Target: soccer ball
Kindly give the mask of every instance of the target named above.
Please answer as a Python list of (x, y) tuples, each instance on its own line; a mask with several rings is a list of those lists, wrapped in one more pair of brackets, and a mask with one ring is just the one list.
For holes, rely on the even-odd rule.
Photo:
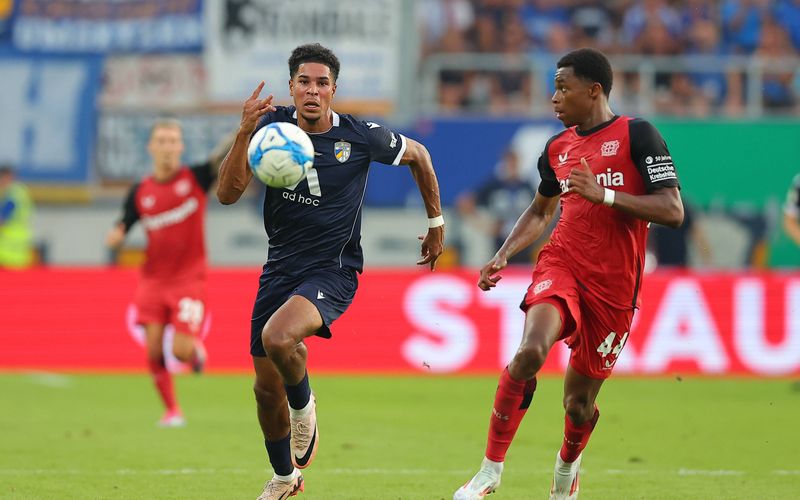
[(270, 187), (283, 188), (295, 185), (303, 179), (313, 164), (314, 150), (312, 142), (308, 135), (300, 128), (292, 123), (284, 122), (273, 122), (257, 131), (251, 139), (248, 148), (248, 162), (255, 176)]

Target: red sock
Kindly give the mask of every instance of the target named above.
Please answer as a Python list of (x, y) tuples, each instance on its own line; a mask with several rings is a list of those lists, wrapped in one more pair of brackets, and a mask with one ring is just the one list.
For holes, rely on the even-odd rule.
[(489, 426), (488, 441), (485, 456), (494, 462), (503, 462), (508, 449), (521, 422), (531, 402), (536, 386), (536, 377), (528, 381), (519, 381), (512, 379), (506, 367), (500, 376)]
[(167, 410), (176, 410), (177, 406), (174, 393), (173, 381), (171, 375), (167, 369), (163, 358), (156, 360), (148, 359), (148, 366), (151, 373), (158, 392)]
[(575, 425), (568, 416), (565, 416), (565, 425), (564, 440), (560, 452), (561, 459), (566, 463), (570, 463), (575, 461), (586, 446), (592, 432), (595, 427), (600, 415), (598, 407), (596, 405), (593, 417), (588, 421), (579, 426)]

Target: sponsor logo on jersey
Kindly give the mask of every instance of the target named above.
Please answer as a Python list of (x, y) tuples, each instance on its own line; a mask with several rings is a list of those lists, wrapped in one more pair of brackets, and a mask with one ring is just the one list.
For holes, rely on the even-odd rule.
[(317, 299), (319, 300), (324, 299), (326, 298), (323, 292), (322, 291), (318, 291), (317, 295)]
[(620, 144), (619, 140), (614, 140), (612, 141), (608, 141), (603, 143), (601, 147), (601, 155), (605, 157), (608, 156), (615, 156), (619, 148)]
[(190, 197), (180, 205), (176, 207), (153, 215), (142, 217), (142, 223), (146, 230), (155, 230), (181, 223), (187, 219), (199, 209), (199, 201), (194, 197)]
[[(604, 187), (609, 187), (616, 186), (614, 187), (624, 186), (624, 174), (621, 172), (614, 172), (611, 168), (607, 168), (605, 172), (595, 174), (598, 184)], [(567, 193), (569, 190), (569, 178), (559, 180), (559, 183), (562, 193)]]
[(611, 168), (607, 168), (605, 172), (596, 174), (596, 178), (598, 183), (604, 187), (619, 186), (624, 186), (624, 176), (622, 172), (614, 172)]
[(155, 196), (151, 195), (147, 195), (142, 198), (142, 204), (143, 208), (147, 209), (152, 208), (155, 204)]
[(395, 148), (397, 143), (397, 139), (394, 133), (391, 133), (391, 139), (389, 147), (392, 149), (394, 149)]
[(175, 183), (174, 190), (177, 195), (182, 197), (188, 195), (191, 190), (191, 182), (187, 179), (181, 179)]
[(562, 164), (566, 162), (568, 158), (568, 152), (567, 152), (562, 155), (563, 154), (558, 154), (559, 164)]
[(334, 153), (336, 158), (340, 163), (344, 163), (349, 159), (351, 151), (351, 143), (343, 141), (339, 141), (334, 144)]

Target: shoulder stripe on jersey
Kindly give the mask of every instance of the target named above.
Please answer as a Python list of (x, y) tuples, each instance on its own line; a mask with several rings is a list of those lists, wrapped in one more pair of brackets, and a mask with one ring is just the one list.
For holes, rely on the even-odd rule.
[(359, 206), (356, 212), (348, 239), (343, 244), (339, 254), (339, 267), (342, 268), (342, 255), (345, 248), (352, 238), (359, 216), (361, 212), (366, 191), (366, 188), (368, 180), (368, 175), (366, 175), (364, 181), (361, 199), (359, 203)]
[(395, 166), (399, 165), (400, 162), (407, 147), (407, 145), (406, 138), (401, 134), (397, 134), (400, 136), (401, 142), (401, 148), (393, 162), (392, 165)]

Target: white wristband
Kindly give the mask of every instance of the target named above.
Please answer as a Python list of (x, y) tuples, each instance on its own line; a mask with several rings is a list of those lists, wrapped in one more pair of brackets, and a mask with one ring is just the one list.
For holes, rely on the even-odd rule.
[(431, 228), (439, 227), (444, 225), (444, 219), (442, 215), (440, 215), (436, 217), (428, 218), (428, 227)]
[(608, 188), (604, 188), (604, 193), (603, 204), (610, 207), (613, 206), (615, 199), (615, 191)]

